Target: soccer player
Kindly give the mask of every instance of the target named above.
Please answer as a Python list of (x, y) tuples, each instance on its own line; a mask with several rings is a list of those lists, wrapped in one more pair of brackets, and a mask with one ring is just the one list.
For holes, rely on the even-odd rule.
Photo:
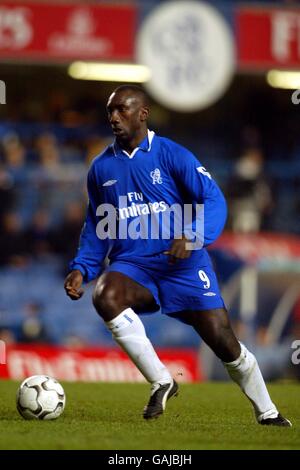
[[(149, 105), (147, 97), (143, 89), (134, 85), (122, 85), (113, 92), (107, 101), (107, 114), (116, 140), (100, 156), (94, 159), (88, 174), (89, 205), (77, 255), (70, 265), (71, 270), (66, 278), (64, 287), (68, 296), (75, 301), (83, 295), (82, 283), (98, 278), (93, 297), (93, 304), (116, 340), (151, 385), (151, 395), (143, 415), (145, 419), (155, 418), (163, 413), (168, 399), (177, 394), (178, 386), (165, 365), (161, 362), (147, 336), (138, 313), (157, 311), (160, 307), (162, 313), (178, 319), (192, 326), (223, 363), (232, 379), (237, 383), (253, 405), (257, 422), (264, 425), (291, 426), (290, 422), (281, 415), (271, 400), (255, 357), (234, 335), (210, 259), (205, 247), (215, 241), (223, 229), (226, 217), (226, 204), (221, 191), (216, 183), (194, 155), (182, 146), (149, 130), (147, 124)], [(183, 226), (180, 238), (172, 225), (169, 237), (161, 236), (167, 225), (161, 221), (168, 208), (177, 207), (172, 219), (178, 218), (178, 207), (184, 209), (187, 204), (204, 206), (202, 245), (195, 245), (195, 235)], [(103, 262), (108, 254), (110, 265), (103, 272)], [(189, 230), (193, 227), (196, 219), (194, 214)], [(120, 231), (126, 222), (128, 232)], [(108, 237), (102, 236), (106, 224)], [(151, 219), (152, 225), (147, 225), (147, 218)]]

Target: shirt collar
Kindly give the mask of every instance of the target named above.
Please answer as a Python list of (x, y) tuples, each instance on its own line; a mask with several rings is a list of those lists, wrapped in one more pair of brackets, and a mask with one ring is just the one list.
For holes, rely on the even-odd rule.
[(127, 157), (131, 159), (135, 155), (138, 150), (141, 150), (146, 152), (150, 152), (152, 144), (153, 139), (155, 134), (155, 132), (148, 129), (147, 131), (147, 135), (140, 144), (140, 145), (133, 150), (131, 154), (130, 154), (125, 150), (120, 147), (120, 146), (115, 139), (115, 141), (112, 146), (115, 157), (118, 153), (122, 153), (126, 155)]

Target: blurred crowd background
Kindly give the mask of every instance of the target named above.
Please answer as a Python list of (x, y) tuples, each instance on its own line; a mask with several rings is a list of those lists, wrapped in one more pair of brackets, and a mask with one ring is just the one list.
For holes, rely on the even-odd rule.
[[(111, 338), (91, 306), (91, 286), (87, 286), (85, 296), (78, 302), (72, 302), (64, 295), (63, 280), (68, 270), (68, 264), (75, 254), (86, 208), (86, 176), (90, 161), (113, 140), (107, 123), (105, 107), (107, 98), (118, 83), (76, 81), (67, 76), (64, 69), (58, 64), (41, 65), (37, 63), (1, 61), (0, 51), (0, 77), (7, 85), (7, 104), (0, 106), (0, 337), (7, 342), (50, 343), (64, 345), (113, 345)], [(228, 202), (229, 214), (226, 230), (233, 233), (251, 234), (268, 233), (292, 234), (300, 238), (300, 107), (291, 104), (291, 90), (277, 90), (268, 85), (263, 74), (236, 73), (228, 91), (216, 104), (200, 112), (184, 113), (168, 110), (153, 99), (150, 127), (159, 134), (172, 138), (192, 150), (221, 186)], [(275, 343), (268, 341), (266, 331), (279, 298), (275, 302), (272, 290), (273, 307), (263, 299), (250, 327), (246, 321), (240, 322), (240, 304), (237, 299), (231, 306), (231, 314), (239, 333), (256, 347), (269, 373), (269, 378), (277, 377), (283, 370), (291, 372), (290, 357), (291, 339), (299, 333), (300, 315), (300, 292), (290, 306), (286, 321)], [(199, 347), (199, 339), (189, 327), (156, 314), (144, 319), (150, 337), (158, 346)], [(223, 288), (246, 265), (245, 261), (213, 247), (211, 251)], [(297, 6), (298, 1), (271, 1), (263, 4), (289, 5)], [(270, 290), (270, 279), (265, 278), (259, 285), (265, 292)], [(293, 277), (300, 271), (299, 266), (293, 268)], [(158, 2), (151, 2), (147, 7), (151, 10)], [(227, 2), (211, 2), (217, 7)], [(217, 369), (210, 375), (218, 377)], [(250, 328), (246, 336), (245, 327)]]

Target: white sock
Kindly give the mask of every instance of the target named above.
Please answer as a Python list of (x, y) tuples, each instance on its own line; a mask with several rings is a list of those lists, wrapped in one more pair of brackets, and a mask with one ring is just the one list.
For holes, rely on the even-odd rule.
[(257, 421), (259, 422), (263, 419), (270, 418), (274, 418), (278, 416), (278, 411), (276, 407), (272, 402), (267, 389), (255, 356), (240, 342), (241, 352), (239, 358), (232, 362), (228, 363), (224, 363), (224, 365), (232, 379), (240, 386), (242, 390), (249, 399), (253, 405)]
[(127, 308), (112, 320), (106, 323), (114, 338), (131, 359), (149, 383), (158, 383), (162, 384), (172, 382), (172, 378), (168, 370), (160, 360), (157, 355), (151, 343), (147, 337), (144, 326), (137, 314), (131, 309), (131, 308)]

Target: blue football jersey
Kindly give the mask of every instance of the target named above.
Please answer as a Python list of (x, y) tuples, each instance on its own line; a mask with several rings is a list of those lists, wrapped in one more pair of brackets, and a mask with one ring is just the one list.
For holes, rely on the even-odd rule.
[[(169, 139), (154, 134), (154, 132), (148, 131), (148, 135), (130, 155), (119, 146), (116, 141), (94, 160), (89, 171), (87, 181), (89, 202), (86, 219), (82, 231), (77, 255), (70, 265), (70, 269), (79, 269), (87, 282), (100, 275), (103, 261), (108, 253), (110, 260), (116, 260), (140, 258), (163, 252), (169, 248), (176, 233), (175, 221), (182, 216), (186, 206), (191, 206), (193, 213), (190, 229), (195, 229), (196, 204), (203, 205), (204, 209), (202, 243), (201, 249), (215, 241), (222, 231), (226, 220), (227, 211), (224, 197), (220, 189), (211, 176), (192, 153), (182, 146)], [(180, 230), (185, 231), (184, 221)]]

